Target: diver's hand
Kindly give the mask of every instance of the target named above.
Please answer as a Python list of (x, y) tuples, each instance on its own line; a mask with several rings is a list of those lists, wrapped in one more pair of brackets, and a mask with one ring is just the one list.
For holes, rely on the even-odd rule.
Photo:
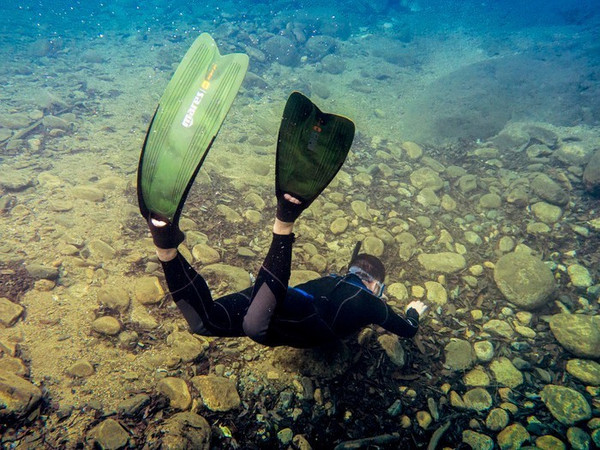
[(410, 308), (414, 309), (420, 316), (427, 310), (428, 306), (423, 303), (422, 301), (417, 300), (411, 302), (407, 305), (406, 309), (407, 313)]

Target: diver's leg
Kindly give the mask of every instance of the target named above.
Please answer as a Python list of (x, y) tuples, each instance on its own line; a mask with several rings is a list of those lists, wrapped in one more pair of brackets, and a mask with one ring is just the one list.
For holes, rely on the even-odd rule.
[(208, 336), (239, 336), (243, 335), (241, 320), (235, 319), (242, 315), (241, 311), (245, 312), (250, 301), (249, 294), (244, 292), (230, 295), (213, 301), (208, 285), (202, 276), (196, 272), (180, 253), (175, 250), (174, 258), (162, 261), (161, 256), (172, 256), (170, 251), (166, 255), (159, 250), (158, 252), (169, 289), (174, 301), (188, 323), (192, 332), (198, 334)]
[(283, 301), (287, 293), (288, 284), (291, 272), (292, 246), (294, 241), (293, 222), (286, 222), (276, 219), (273, 229), (273, 237), (270, 248), (256, 279), (250, 305), (243, 321), (243, 329), (247, 336), (260, 343), (269, 345), (269, 340), (267, 334), (269, 325), (277, 304)]

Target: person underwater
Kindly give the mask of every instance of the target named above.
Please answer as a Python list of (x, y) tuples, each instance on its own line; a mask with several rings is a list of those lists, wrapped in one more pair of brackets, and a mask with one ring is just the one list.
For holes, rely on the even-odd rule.
[(241, 291), (213, 299), (206, 281), (176, 249), (186, 239), (178, 224), (188, 192), (240, 87), (248, 67), (248, 57), (243, 54), (220, 55), (213, 38), (206, 33), (199, 36), (183, 59), (160, 100), (146, 136), (138, 168), (138, 199), (142, 216), (147, 221), (172, 298), (194, 333), (206, 336), (225, 337), (246, 336), (266, 346), (315, 347), (353, 335), (367, 325), (376, 324), (401, 337), (410, 338), (417, 334), (420, 317), (428, 307), (421, 300), (408, 303), (405, 317), (396, 313), (382, 298), (386, 269), (378, 257), (355, 251), (346, 274), (326, 276), (289, 288), (295, 222), (328, 185), (342, 167), (353, 141), (355, 129), (353, 121), (341, 116), (322, 112), (309, 98), (294, 91), (287, 100), (279, 130), (276, 157), (276, 192), (277, 204), (271, 244), (253, 286)]

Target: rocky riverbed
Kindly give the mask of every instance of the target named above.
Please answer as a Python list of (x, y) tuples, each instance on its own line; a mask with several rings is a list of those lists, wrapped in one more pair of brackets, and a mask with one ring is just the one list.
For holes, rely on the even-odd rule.
[[(293, 283), (344, 269), (356, 240), (364, 240), (364, 249), (389, 262), (388, 301), (400, 311), (413, 297), (425, 300), (431, 308), (415, 341), (401, 341), (374, 326), (336, 347), (309, 351), (264, 348), (245, 339), (213, 339), (190, 335), (168, 296), (142, 220), (138, 219), (131, 185), (117, 175), (100, 174), (83, 185), (73, 185), (52, 170), (22, 171), (0, 175), (5, 195), (17, 198), (6, 206), (2, 218), (9, 233), (2, 254), (0, 321), (5, 327), (2, 335), (1, 388), (6, 424), (4, 442), (71, 446), (82, 440), (108, 448), (166, 443), (202, 448), (240, 445), (355, 448), (348, 441), (367, 438), (391, 447), (408, 439), (420, 442), (438, 439), (450, 446), (464, 442), (475, 448), (515, 448), (527, 442), (542, 448), (596, 442), (600, 436), (600, 329), (596, 248), (600, 229), (597, 207), (583, 176), (597, 156), (586, 136), (573, 129), (558, 129), (538, 124), (522, 124), (516, 137), (512, 127), (488, 142), (465, 150), (461, 161), (452, 161), (453, 149), (424, 149), (415, 142), (357, 141), (355, 152), (334, 183), (298, 223)], [(254, 157), (252, 178), (241, 169), (223, 176), (219, 169), (224, 160), (240, 158), (234, 153), (216, 155), (191, 195), (182, 224), (188, 238), (181, 250), (202, 270), (217, 295), (249, 286), (268, 241), (274, 203), (267, 182), (272, 170), (269, 155)], [(24, 262), (16, 241), (35, 238), (35, 246), (48, 252), (41, 262)], [(120, 203), (121, 217), (103, 217), (110, 201)], [(521, 147), (500, 151), (496, 143), (521, 138)], [(530, 147), (544, 145), (543, 161)], [(48, 202), (47, 211), (35, 210), (39, 201)], [(89, 221), (80, 226), (72, 217), (79, 215)], [(50, 228), (50, 217), (62, 216)]]

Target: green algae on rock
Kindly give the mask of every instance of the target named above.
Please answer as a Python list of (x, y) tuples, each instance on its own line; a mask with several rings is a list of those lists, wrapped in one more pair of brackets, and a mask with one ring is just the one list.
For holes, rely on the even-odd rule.
[(590, 316), (579, 314), (560, 313), (552, 316), (550, 323), (550, 328), (554, 336), (565, 349), (577, 356), (585, 358), (600, 358), (600, 316)]
[(567, 362), (566, 368), (568, 373), (577, 378), (585, 384), (595, 386), (600, 386), (600, 364), (592, 360), (572, 359)]
[(465, 370), (471, 368), (475, 361), (475, 356), (471, 345), (468, 341), (452, 338), (450, 342), (445, 347), (445, 365), (454, 370)]
[(512, 388), (515, 388), (521, 385), (524, 381), (522, 373), (518, 370), (508, 358), (504, 357), (499, 357), (490, 364), (490, 369), (493, 373), (496, 380), (499, 384)]
[(520, 449), (525, 442), (530, 439), (530, 435), (526, 429), (522, 425), (518, 423), (514, 423), (505, 428), (498, 434), (497, 439), (500, 449), (505, 450), (515, 450)]
[(423, 253), (418, 255), (418, 261), (425, 269), (432, 272), (453, 273), (461, 270), (466, 267), (466, 262), (464, 257), (458, 253), (448, 252), (444, 252), (431, 254)]
[(567, 387), (549, 384), (544, 387), (540, 394), (542, 400), (555, 419), (565, 425), (572, 425), (581, 421), (591, 419), (591, 407), (583, 395), (577, 391)]

